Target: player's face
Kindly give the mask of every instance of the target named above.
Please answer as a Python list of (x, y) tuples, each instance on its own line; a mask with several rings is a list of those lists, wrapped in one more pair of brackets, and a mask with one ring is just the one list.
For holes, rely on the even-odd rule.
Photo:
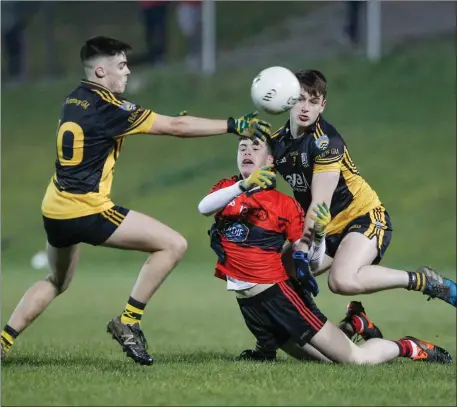
[(125, 54), (121, 53), (116, 55), (112, 57), (107, 58), (104, 68), (105, 72), (105, 81), (106, 85), (113, 93), (118, 94), (122, 94), (125, 90), (128, 76), (130, 72), (127, 65), (127, 59)]
[(322, 95), (317, 96), (311, 95), (309, 93), (302, 89), (299, 100), (294, 106), (291, 110), (291, 119), (300, 127), (306, 128), (312, 125), (316, 121), (318, 117), (324, 110), (326, 103), (326, 101)]
[(273, 163), (273, 158), (270, 154), (266, 143), (258, 139), (254, 140), (248, 140), (242, 140), (239, 144), (237, 159), (238, 168), (243, 178), (249, 177), (255, 170), (260, 168), (265, 165)]

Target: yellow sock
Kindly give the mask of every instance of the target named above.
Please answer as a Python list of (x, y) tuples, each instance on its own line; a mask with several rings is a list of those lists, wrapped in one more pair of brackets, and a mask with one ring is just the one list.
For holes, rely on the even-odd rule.
[(408, 290), (421, 291), (423, 292), (426, 288), (427, 278), (425, 274), (421, 272), (408, 272), (409, 277)]
[(146, 304), (140, 302), (130, 297), (123, 312), (121, 316), (121, 323), (126, 324), (139, 324), (142, 318)]
[(11, 348), (13, 345), (16, 338), (16, 337), (20, 334), (8, 325), (6, 325), (4, 329), (1, 333), (1, 343), (2, 349), (4, 352), (8, 352)]
[(416, 272), (416, 282), (417, 280), (416, 286), (414, 289), (414, 290), (419, 291), (424, 291), (424, 290), (426, 286), (426, 278), (425, 274), (420, 272)]

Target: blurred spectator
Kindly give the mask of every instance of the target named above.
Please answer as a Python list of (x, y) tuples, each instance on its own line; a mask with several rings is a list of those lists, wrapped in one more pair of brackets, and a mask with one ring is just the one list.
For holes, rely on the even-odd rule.
[(346, 1), (346, 7), (347, 17), (345, 29), (345, 34), (346, 38), (351, 44), (355, 46), (359, 44), (360, 40), (360, 23), (359, 25), (360, 17), (360, 10), (364, 2), (365, 1)]
[(26, 70), (25, 69), (25, 29), (29, 19), (40, 6), (40, 2), (23, 2), (16, 1), (12, 2), (2, 2), (1, 7), (2, 21), (1, 28), (3, 48), (7, 62), (7, 71), (10, 82), (20, 82), (25, 79)]
[(186, 40), (186, 62), (188, 67), (192, 70), (199, 70), (201, 67), (201, 30), (202, 12), (201, 1), (197, 1), (179, 1), (177, 8), (177, 19), (179, 27)]
[(170, 1), (140, 1), (144, 20), (145, 30), (145, 37), (148, 54), (148, 61), (154, 65), (161, 65), (165, 64), (165, 59), (167, 39), (166, 31), (167, 25), (167, 13)]

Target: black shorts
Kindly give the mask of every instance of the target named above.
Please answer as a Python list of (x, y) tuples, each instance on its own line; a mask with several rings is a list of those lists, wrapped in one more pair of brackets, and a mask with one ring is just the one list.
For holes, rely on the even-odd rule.
[(284, 345), (290, 338), (301, 346), (307, 343), (324, 325), (327, 319), (320, 311), (309, 294), (304, 292), (287, 280), (276, 284), (257, 295), (249, 298), (236, 298), (247, 326), (256, 338), (258, 346), (266, 350), (276, 350)]
[(114, 232), (122, 222), (130, 210), (119, 206), (113, 206), (113, 207), (101, 213), (70, 219), (53, 219), (43, 216), (43, 222), (49, 244), (55, 247), (60, 248), (66, 247), (80, 243), (87, 243), (95, 246), (103, 244)]
[(353, 232), (362, 233), (370, 239), (377, 237), (378, 249), (378, 255), (375, 259), (372, 264), (379, 264), (390, 243), (392, 235), (392, 226), (389, 214), (382, 205), (355, 219), (348, 224), (341, 233), (333, 235), (328, 235), (326, 238), (326, 254), (333, 258), (342, 240), (348, 233)]

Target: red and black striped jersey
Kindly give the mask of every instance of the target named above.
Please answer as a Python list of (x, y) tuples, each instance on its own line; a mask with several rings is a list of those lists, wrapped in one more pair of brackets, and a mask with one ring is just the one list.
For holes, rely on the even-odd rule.
[[(224, 274), (239, 280), (256, 283), (274, 283), (286, 280), (288, 277), (281, 260), (282, 247), (287, 240), (293, 242), (298, 240), (302, 237), (304, 226), (304, 212), (298, 202), (293, 198), (273, 189), (262, 190), (258, 189), (239, 195), (215, 215), (216, 224), (226, 256), (224, 264), (219, 261), (216, 266), (216, 276), (224, 278)], [(232, 185), (240, 180), (235, 176), (230, 179), (222, 179), (209, 192), (213, 192)]]

